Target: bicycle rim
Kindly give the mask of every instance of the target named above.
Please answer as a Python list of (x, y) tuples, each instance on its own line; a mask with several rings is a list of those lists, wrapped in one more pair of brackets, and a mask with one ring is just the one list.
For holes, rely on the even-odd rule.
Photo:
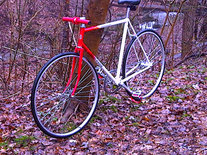
[[(131, 91), (131, 92), (128, 91), (129, 95), (136, 94), (140, 94), (138, 95), (142, 98), (146, 98), (152, 95), (158, 87), (161, 81), (164, 72), (165, 64), (165, 51), (163, 43), (160, 37), (157, 33), (152, 30), (145, 30), (141, 32), (140, 32), (130, 43), (124, 56), (123, 67), (123, 76), (124, 78), (133, 74), (133, 73), (140, 72), (140, 73), (129, 80), (125, 83)], [(152, 66), (148, 69), (145, 68), (150, 64)]]
[[(87, 59), (83, 58), (81, 76), (77, 89), (73, 97), (71, 97), (71, 94), (76, 82), (77, 76), (78, 62), (79, 58), (78, 54), (70, 53), (63, 53), (58, 55), (53, 58), (42, 68), (37, 77), (34, 83), (32, 90), (31, 103), (33, 116), (39, 128), (45, 133), (50, 136), (58, 138), (63, 138), (68, 137), (78, 132), (88, 123), (92, 116), (95, 111), (99, 97), (99, 83), (98, 79), (97, 74), (93, 66)], [(72, 77), (73, 77), (67, 88), (65, 92), (64, 91), (65, 87), (68, 82), (70, 74), (72, 61), (75, 59), (76, 60), (74, 72)]]

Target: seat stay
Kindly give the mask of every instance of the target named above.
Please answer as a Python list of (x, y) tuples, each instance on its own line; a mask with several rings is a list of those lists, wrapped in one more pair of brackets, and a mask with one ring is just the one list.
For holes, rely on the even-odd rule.
[[(132, 74), (121, 80), (121, 83), (123, 83), (129, 80), (139, 74), (149, 69), (152, 65), (151, 64), (147, 64), (149, 65), (145, 65), (147, 66), (143, 69)], [(133, 69), (134, 71), (134, 68)]]

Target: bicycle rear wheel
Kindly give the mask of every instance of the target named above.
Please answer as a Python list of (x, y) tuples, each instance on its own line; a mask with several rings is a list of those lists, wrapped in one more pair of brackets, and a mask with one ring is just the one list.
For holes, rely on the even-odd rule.
[[(95, 111), (99, 97), (99, 82), (97, 74), (95, 69), (93, 65), (85, 58), (83, 58), (81, 75), (79, 83), (73, 98), (71, 95), (77, 79), (77, 73), (79, 62), (79, 55), (75, 53), (62, 53), (49, 60), (40, 71), (35, 80), (32, 90), (31, 99), (31, 103), (32, 113), (35, 121), (39, 128), (46, 134), (53, 137), (58, 138), (65, 138), (70, 136), (78, 132), (88, 123), (92, 116)], [(71, 70), (72, 62), (75, 61), (75, 66), (73, 74), (72, 79), (67, 88), (65, 89), (69, 79)]]
[[(164, 73), (165, 63), (165, 51), (163, 43), (161, 38), (155, 31), (151, 30), (144, 30), (137, 34), (137, 35), (138, 36), (133, 38), (128, 46), (124, 56), (123, 63), (122, 71), (123, 73), (123, 78), (127, 77), (137, 72), (138, 73), (139, 71), (139, 74), (133, 77), (124, 83), (128, 86), (127, 87), (131, 90), (131, 92), (127, 91), (129, 95), (133, 97), (136, 100), (138, 100), (138, 98), (133, 96), (133, 94), (137, 94), (142, 98), (146, 98), (152, 95), (158, 87), (161, 81), (162, 77)], [(146, 68), (149, 67), (148, 69)]]

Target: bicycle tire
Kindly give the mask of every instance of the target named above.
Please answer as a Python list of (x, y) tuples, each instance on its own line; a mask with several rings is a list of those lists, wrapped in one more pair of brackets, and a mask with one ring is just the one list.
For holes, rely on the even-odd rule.
[[(78, 53), (68, 52), (59, 54), (48, 61), (42, 68), (38, 74), (35, 80), (32, 88), (31, 99), (31, 108), (34, 119), (38, 127), (46, 134), (52, 137), (57, 138), (66, 138), (75, 134), (84, 128), (90, 120), (94, 113), (99, 99), (99, 81), (97, 73), (94, 67), (90, 61), (83, 57), (82, 64), (82, 68), (81, 77), (77, 88), (74, 97), (70, 97), (76, 81), (79, 56)], [(71, 81), (65, 92), (64, 93), (64, 89), (68, 81), (70, 75), (71, 69), (71, 64), (74, 59), (76, 60), (75, 67), (72, 80)]]
[[(141, 98), (147, 98), (151, 96), (157, 89), (160, 84), (162, 78), (164, 73), (165, 67), (165, 50), (162, 39), (161, 38), (154, 30), (151, 30), (147, 29), (142, 31), (137, 34), (137, 37), (133, 37), (133, 38), (127, 47), (125, 54), (124, 53), (123, 64), (122, 69), (123, 79), (129, 75), (131, 75), (136, 72), (138, 72), (145, 68), (147, 63), (151, 62), (151, 67), (145, 71), (139, 74), (125, 82), (125, 84), (131, 91), (131, 92), (126, 89), (127, 93), (134, 99), (138, 101)], [(148, 56), (149, 62), (147, 60), (143, 51), (145, 51), (147, 56)], [(133, 96), (133, 94), (139, 94), (138, 98)]]

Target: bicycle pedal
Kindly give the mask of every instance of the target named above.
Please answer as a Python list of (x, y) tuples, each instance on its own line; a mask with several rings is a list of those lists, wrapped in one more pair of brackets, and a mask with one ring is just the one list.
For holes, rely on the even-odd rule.
[(140, 97), (141, 92), (140, 91), (136, 93), (133, 93), (131, 98), (133, 99), (136, 104), (137, 102), (140, 103), (142, 99), (141, 95)]
[(133, 101), (135, 103), (140, 104), (142, 101), (142, 97), (138, 96), (139, 97), (130, 97), (131, 101)]

